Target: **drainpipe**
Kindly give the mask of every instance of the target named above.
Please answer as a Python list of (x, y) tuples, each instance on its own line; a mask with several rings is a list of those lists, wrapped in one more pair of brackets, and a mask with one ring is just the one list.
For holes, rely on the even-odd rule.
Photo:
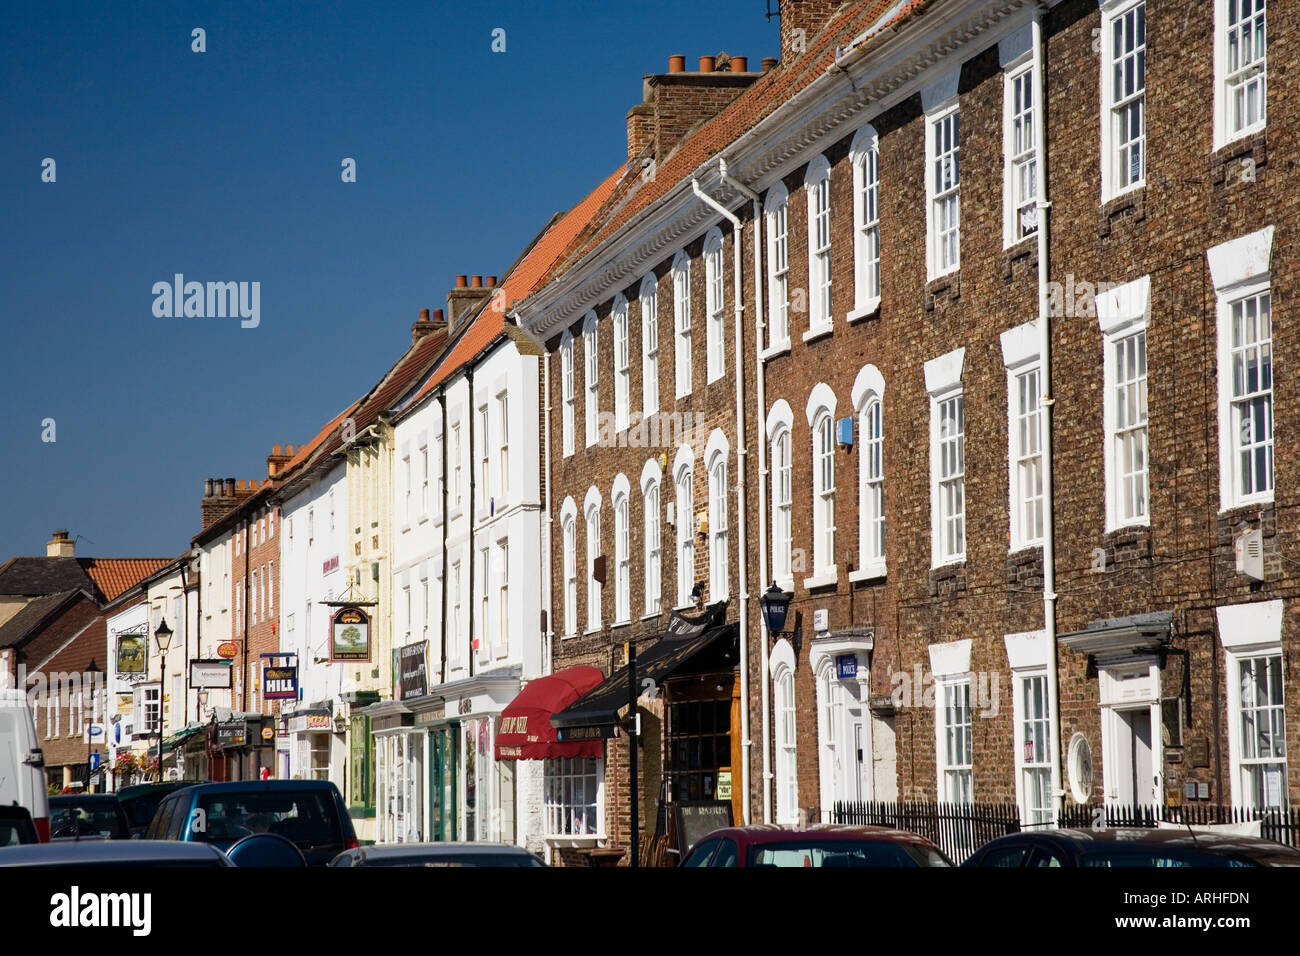
[(476, 562), (475, 515), (474, 423), (476, 412), (473, 377), (473, 369), (472, 365), (467, 369), (468, 397), (468, 421), (467, 428), (469, 459), (468, 499), (466, 504), (468, 549), (468, 579), (470, 600), (467, 618), (469, 623), (468, 638), (468, 673), (471, 678), (475, 675), (476, 651), (481, 649), (474, 648), (475, 616), (474, 570)]
[(1043, 63), (1042, 11), (1039, 7), (1032, 22), (1033, 68), (1036, 101), (1040, 115), (1035, 134), (1035, 147), (1040, 163), (1036, 209), (1038, 213), (1037, 249), (1038, 261), (1038, 325), (1042, 396), (1040, 402), (1040, 424), (1043, 443), (1044, 477), (1044, 502), (1043, 585), (1044, 627), (1049, 644), (1048, 665), (1048, 683), (1051, 707), (1050, 732), (1053, 824), (1058, 826), (1064, 795), (1062, 785), (1061, 764), (1058, 653), (1056, 631), (1056, 608), (1054, 542), (1053, 492), (1054, 482), (1052, 424), (1053, 405), (1051, 369), (1049, 289), (1049, 202), (1047, 196), (1047, 176)]
[(696, 196), (708, 206), (730, 221), (733, 229), (733, 275), (734, 333), (736, 364), (736, 401), (735, 408), (737, 443), (737, 481), (736, 492), (738, 519), (739, 556), (738, 569), (740, 646), (739, 657), (742, 707), (741, 714), (742, 762), (741, 770), (743, 795), (742, 814), (744, 822), (748, 825), (750, 816), (750, 800), (748, 775), (750, 739), (749, 722), (748, 605), (746, 467), (747, 450), (745, 446), (743, 370), (740, 365), (743, 349), (742, 247), (743, 229), (739, 217), (704, 192), (693, 177), (692, 188)]
[[(729, 175), (726, 161), (724, 157), (719, 163), (722, 183), (735, 189), (751, 200), (753, 223), (753, 278), (755, 301), (756, 413), (757, 458), (759, 481), (757, 494), (759, 571), (758, 584), (761, 593), (768, 574), (766, 487), (768, 471), (766, 446), (764, 365), (760, 355), (763, 348), (765, 321), (763, 290), (762, 252), (763, 248), (761, 199), (758, 193)], [(767, 643), (768, 638), (764, 627), (760, 626), (760, 685), (762, 705), (763, 823), (770, 822), (770, 779), (767, 713), (769, 705), (767, 671), (768, 666)], [(746, 822), (749, 822), (749, 757), (752, 741), (747, 731), (744, 745), (747, 758), (743, 770), (746, 794)], [(747, 713), (749, 703), (747, 699), (745, 705)]]
[(554, 631), (553, 627), (552, 598), (553, 585), (550, 573), (551, 547), (553, 531), (553, 515), (550, 496), (551, 490), (551, 440), (549, 427), (551, 407), (549, 355), (544, 349), (538, 360), (542, 371), (544, 399), (543, 428), (543, 487), (540, 492), (543, 511), (542, 530), (542, 566), (548, 571), (543, 575), (542, 604), (546, 618), (546, 625), (542, 630), (542, 656), (539, 673), (545, 675), (552, 674), (553, 662), (551, 652)]

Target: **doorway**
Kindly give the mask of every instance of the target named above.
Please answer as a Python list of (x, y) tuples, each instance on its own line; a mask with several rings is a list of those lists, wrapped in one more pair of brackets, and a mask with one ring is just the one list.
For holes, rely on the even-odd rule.
[(1114, 742), (1115, 776), (1115, 803), (1137, 807), (1155, 804), (1154, 773), (1151, 712), (1149, 707), (1114, 712), (1115, 738)]

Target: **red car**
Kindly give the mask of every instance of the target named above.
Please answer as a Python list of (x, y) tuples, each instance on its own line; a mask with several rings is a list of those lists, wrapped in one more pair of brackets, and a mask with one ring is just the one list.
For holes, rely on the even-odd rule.
[(806, 829), (765, 824), (747, 826), (724, 828), (709, 833), (692, 848), (681, 863), (682, 867), (949, 867), (953, 865), (931, 841), (912, 832), (873, 826), (815, 825)]

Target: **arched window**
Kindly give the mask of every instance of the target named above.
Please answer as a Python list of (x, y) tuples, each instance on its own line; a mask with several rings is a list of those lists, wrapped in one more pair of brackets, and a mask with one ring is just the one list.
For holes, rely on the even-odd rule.
[(877, 577), (885, 574), (885, 526), (883, 455), (883, 401), (884, 379), (874, 365), (867, 365), (858, 373), (852, 396), (858, 420), (859, 446), (859, 538), (858, 577)]
[(595, 578), (595, 561), (602, 553), (600, 538), (600, 518), (601, 496), (593, 486), (588, 492), (584, 506), (586, 526), (587, 574), (588, 591), (587, 610), (587, 628), (588, 632), (600, 630), (601, 625), (601, 584)]
[(776, 822), (783, 824), (799, 823), (796, 717), (794, 685), (794, 670), (795, 658), (792, 646), (784, 638), (776, 642), (771, 655), (770, 664), (774, 694), (775, 739), (776, 759), (775, 775), (776, 787)]
[(653, 273), (643, 278), (640, 286), (639, 297), (642, 321), (642, 341), (643, 415), (651, 415), (659, 410), (659, 362), (657, 296), (657, 283)]
[(572, 497), (567, 497), (564, 502), (561, 513), (564, 584), (563, 598), (564, 624), (563, 634), (568, 635), (577, 634), (577, 566), (576, 562), (577, 532), (576, 525), (577, 507)]
[(677, 565), (677, 607), (684, 607), (690, 604), (694, 581), (693, 475), (694, 457), (689, 447), (683, 446), (677, 454), (673, 471), (676, 495)]
[(614, 527), (615, 561), (614, 573), (615, 595), (615, 622), (628, 622), (631, 616), (630, 605), (630, 564), (629, 481), (621, 472), (616, 477), (613, 484), (612, 496), (614, 512)]
[(766, 425), (771, 449), (772, 572), (774, 580), (784, 583), (787, 590), (793, 588), (793, 525), (792, 428), (792, 414), (788, 404), (783, 400), (778, 400), (769, 412)]
[(836, 401), (832, 392), (823, 382), (814, 387), (808, 403), (807, 414), (813, 437), (813, 576), (820, 583), (827, 578), (833, 579), (837, 572), (835, 561), (835, 421), (834, 416)]
[(854, 180), (855, 266), (855, 288), (854, 319), (872, 313), (879, 304), (881, 292), (880, 269), (879, 196), (879, 158), (877, 133), (871, 126), (865, 126), (855, 135), (850, 152)]
[(724, 599), (729, 593), (728, 514), (727, 485), (727, 460), (730, 449), (728, 439), (720, 429), (715, 429), (710, 437), (706, 448), (705, 459), (709, 478), (708, 531), (710, 558), (709, 603)]
[(789, 343), (789, 270), (788, 247), (788, 194), (784, 185), (778, 181), (768, 190), (765, 206), (767, 241), (767, 270), (769, 305), (769, 335), (768, 348), (776, 348)]
[(573, 454), (574, 448), (575, 404), (574, 362), (573, 337), (567, 329), (561, 337), (560, 350), (562, 398), (562, 439), (563, 455), (567, 456)]
[(614, 334), (615, 429), (616, 433), (624, 430), (629, 426), (630, 372), (628, 322), (628, 302), (621, 294), (615, 297), (612, 311)]
[(661, 610), (662, 566), (662, 547), (660, 523), (660, 467), (654, 459), (649, 459), (643, 469), (641, 483), (645, 523), (645, 614), (658, 614)]
[(723, 238), (720, 229), (714, 228), (709, 231), (704, 242), (704, 253), (706, 280), (707, 342), (707, 378), (710, 383), (723, 376), (725, 369), (724, 269), (723, 264)]
[(805, 180), (808, 205), (809, 307), (809, 336), (832, 329), (831, 291), (832, 279), (829, 177), (831, 169), (825, 156), (819, 156), (809, 164)]
[(589, 447), (596, 444), (599, 435), (598, 422), (598, 400), (599, 366), (597, 350), (597, 320), (594, 311), (588, 313), (584, 321), (583, 330), (583, 339), (586, 377), (585, 382), (585, 407), (584, 411), (586, 444)]
[(691, 322), (690, 307), (690, 261), (684, 252), (679, 252), (673, 260), (672, 275), (675, 334), (675, 347), (676, 395), (680, 397), (690, 394), (692, 387)]

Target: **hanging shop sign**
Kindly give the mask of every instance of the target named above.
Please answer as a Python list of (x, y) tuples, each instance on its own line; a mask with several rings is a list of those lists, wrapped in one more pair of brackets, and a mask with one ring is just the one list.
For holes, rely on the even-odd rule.
[(223, 660), (190, 660), (189, 687), (196, 689), (230, 689), (232, 685), (232, 667), (229, 661)]
[(400, 699), (404, 701), (425, 696), (427, 692), (427, 641), (421, 641), (401, 647), (399, 655)]
[(239, 652), (239, 647), (237, 643), (233, 642), (222, 642), (217, 649), (217, 653), (220, 658), (227, 659), (232, 659), (238, 656)]
[(123, 634), (118, 637), (116, 670), (118, 675), (122, 676), (131, 675), (142, 675), (146, 672), (147, 658), (147, 638), (142, 635), (135, 635)]
[(245, 721), (234, 721), (233, 722), (221, 723), (217, 724), (217, 747), (242, 747), (247, 745), (247, 734), (248, 728)]
[(263, 698), (267, 700), (296, 700), (298, 696), (297, 666), (275, 666), (263, 665)]
[(349, 605), (339, 609), (332, 618), (330, 641), (330, 662), (341, 661), (367, 662), (371, 660), (370, 631), (370, 618), (360, 607)]

